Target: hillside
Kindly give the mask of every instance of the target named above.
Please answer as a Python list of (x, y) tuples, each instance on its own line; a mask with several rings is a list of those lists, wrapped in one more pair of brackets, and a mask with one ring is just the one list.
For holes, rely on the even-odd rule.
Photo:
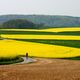
[(33, 22), (23, 19), (13, 19), (15, 20), (10, 20), (3, 23), (2, 26), (4, 28), (8, 28), (13, 29), (11, 28), (18, 29), (27, 29), (25, 28), (30, 29), (32, 29), (37, 28), (37, 24), (34, 24)]
[[(76, 27), (77, 26), (77, 27), (80, 26), (80, 17), (72, 17), (72, 16), (58, 16), (56, 15), (56, 16), (53, 16), (53, 15), (2, 15), (0, 16), (0, 24), (4, 23), (5, 22), (9, 20), (13, 20), (13, 19), (26, 19), (36, 24), (42, 25), (41, 26), (46, 26), (44, 28), (49, 28), (49, 27)], [(41, 27), (42, 29), (43, 27)], [(40, 26), (39, 27), (40, 27)]]

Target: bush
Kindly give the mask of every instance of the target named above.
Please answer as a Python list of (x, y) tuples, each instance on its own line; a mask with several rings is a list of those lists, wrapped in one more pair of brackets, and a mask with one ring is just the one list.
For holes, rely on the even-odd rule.
[(0, 65), (12, 64), (24, 61), (20, 56), (17, 56), (13, 58), (2, 58), (4, 57), (0, 58)]

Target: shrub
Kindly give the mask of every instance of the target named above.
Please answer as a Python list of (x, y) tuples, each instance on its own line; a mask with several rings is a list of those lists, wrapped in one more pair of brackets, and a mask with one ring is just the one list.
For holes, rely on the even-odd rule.
[(1, 57), (0, 60), (0, 65), (12, 64), (20, 62), (24, 61), (23, 60), (20, 56), (17, 56), (13, 58), (9, 58)]

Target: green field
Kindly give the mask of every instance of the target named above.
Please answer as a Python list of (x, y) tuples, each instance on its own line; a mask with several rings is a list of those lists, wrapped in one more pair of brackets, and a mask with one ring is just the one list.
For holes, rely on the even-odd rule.
[(0, 30), (0, 34), (21, 34), (25, 35), (23, 34), (30, 35), (75, 35), (73, 36), (77, 35), (75, 36), (80, 36), (80, 31), (70, 31), (58, 32), (50, 32), (38, 31), (16, 31), (4, 30)]
[(24, 41), (31, 42), (40, 43), (47, 44), (56, 45), (65, 46), (69, 47), (80, 48), (80, 40), (56, 40), (52, 39), (54, 40), (45, 39), (47, 40), (43, 39), (16, 39), (14, 40)]
[[(27, 31), (29, 30), (25, 31), (21, 31), (15, 30), (17, 31), (13, 30), (10, 30), (12, 31), (8, 30), (4, 29), (5, 30), (0, 30), (0, 34), (10, 34), (11, 35), (13, 34), (17, 35), (15, 34), (22, 35), (66, 35), (64, 36), (69, 35), (71, 35), (76, 36), (74, 35), (79, 36), (80, 36), (80, 31), (69, 31), (55, 32), (51, 32), (37, 31)], [(50, 39), (52, 40), (48, 39), (14, 39), (16, 40), (25, 41), (39, 43), (48, 44), (55, 45), (66, 46), (71, 47), (80, 48), (80, 40), (64, 40)]]
[[(56, 32), (50, 32), (36, 31), (18, 31), (10, 30), (12, 31), (8, 30), (0, 30), (0, 34), (13, 34), (17, 35), (15, 34), (21, 35), (19, 34), (26, 35), (73, 35), (74, 36), (75, 35), (80, 36), (80, 31), (70, 31)], [(17, 40), (24, 41), (33, 42), (47, 44), (55, 45), (66, 46), (71, 47), (80, 48), (80, 40), (64, 40), (50, 39), (52, 40), (48, 39), (14, 39)]]
[[(45, 45), (46, 43), (48, 47), (48, 45), (51, 46), (49, 45), (53, 46), (57, 45), (55, 46), (61, 46), (65, 48), (65, 47), (72, 48), (73, 48), (73, 50), (72, 54), (75, 53), (77, 54), (76, 50), (74, 53), (74, 49), (80, 49), (80, 37), (79, 37), (80, 35), (80, 31), (66, 31), (56, 32), (52, 32), (53, 30), (53, 28), (51, 32), (49, 30), (49, 32), (45, 30), (46, 31), (42, 31), (38, 30), (40, 31), (36, 30), (31, 31), (29, 30), (30, 31), (26, 30), (20, 30), (22, 31), (16, 30), (9, 30), (3, 29), (5, 30), (0, 30), (0, 33), (2, 38), (6, 38), (12, 40), (10, 39), (23, 42), (26, 42), (26, 45), (30, 46), (29, 47), (31, 46), (29, 45), (34, 46), (32, 47), (37, 46), (39, 45), (34, 43), (40, 43), (39, 46), (40, 44), (43, 45), (47, 46)], [(18, 38), (18, 35), (22, 35), (22, 37), (25, 35), (31, 35), (33, 36), (38, 35), (35, 37), (39, 37), (40, 35), (41, 39), (34, 39), (36, 38), (32, 39), (29, 39), (25, 36), (25, 37), (23, 40), (21, 37), (18, 39), (16, 38), (11, 38), (3, 37), (3, 35), (7, 35), (5, 36), (10, 35), (14, 35), (14, 37), (17, 35)], [(63, 39), (58, 38), (60, 39), (53, 39), (55, 38), (50, 39), (43, 39), (44, 38), (43, 35), (47, 35), (46, 36), (48, 35), (48, 38), (49, 38), (50, 35), (56, 36), (54, 35), (62, 36)], [(77, 36), (77, 38), (79, 38), (79, 40), (75, 39), (76, 40), (67, 40), (63, 37), (65, 36), (66, 38), (68, 34), (70, 37), (69, 38), (72, 36)], [(78, 56), (77, 58), (76, 56), (73, 58), (68, 58), (67, 56), (67, 59), (72, 59), (77, 60), (78, 59), (79, 61), (80, 57)], [(63, 53), (65, 51), (66, 53), (66, 48), (65, 50), (61, 48)], [(32, 50), (34, 49), (34, 51), (31, 52), (34, 52), (37, 56), (37, 53), (35, 53), (35, 50), (34, 48), (30, 50)], [(29, 43), (28, 45), (28, 42), (32, 42), (33, 43)], [(46, 47), (43, 48), (46, 49)], [(40, 51), (42, 50), (40, 49), (39, 49)], [(4, 60), (3, 64), (5, 62)], [(58, 50), (57, 48), (56, 50)], [(52, 49), (53, 51), (53, 48)], [(14, 61), (13, 62), (14, 64)]]

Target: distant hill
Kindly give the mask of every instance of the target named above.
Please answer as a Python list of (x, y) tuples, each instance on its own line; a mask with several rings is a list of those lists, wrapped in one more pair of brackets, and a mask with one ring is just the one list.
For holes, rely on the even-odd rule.
[(25, 19), (13, 19), (15, 20), (10, 20), (3, 23), (2, 26), (4, 28), (8, 28), (12, 29), (10, 28), (19, 29), (26, 29), (24, 28), (31, 29), (36, 29), (38, 25), (33, 23), (34, 22), (29, 21)]
[[(64, 16), (59, 16), (55, 15), (57, 16), (49, 15), (4, 15), (0, 16), (0, 24), (1, 24), (9, 20), (18, 19), (25, 19), (34, 23), (34, 24), (38, 24), (41, 25), (37, 27), (41, 28), (44, 28), (57, 27), (78, 27), (76, 26), (80, 27), (80, 17)], [(43, 27), (41, 27), (41, 26), (42, 26)]]

